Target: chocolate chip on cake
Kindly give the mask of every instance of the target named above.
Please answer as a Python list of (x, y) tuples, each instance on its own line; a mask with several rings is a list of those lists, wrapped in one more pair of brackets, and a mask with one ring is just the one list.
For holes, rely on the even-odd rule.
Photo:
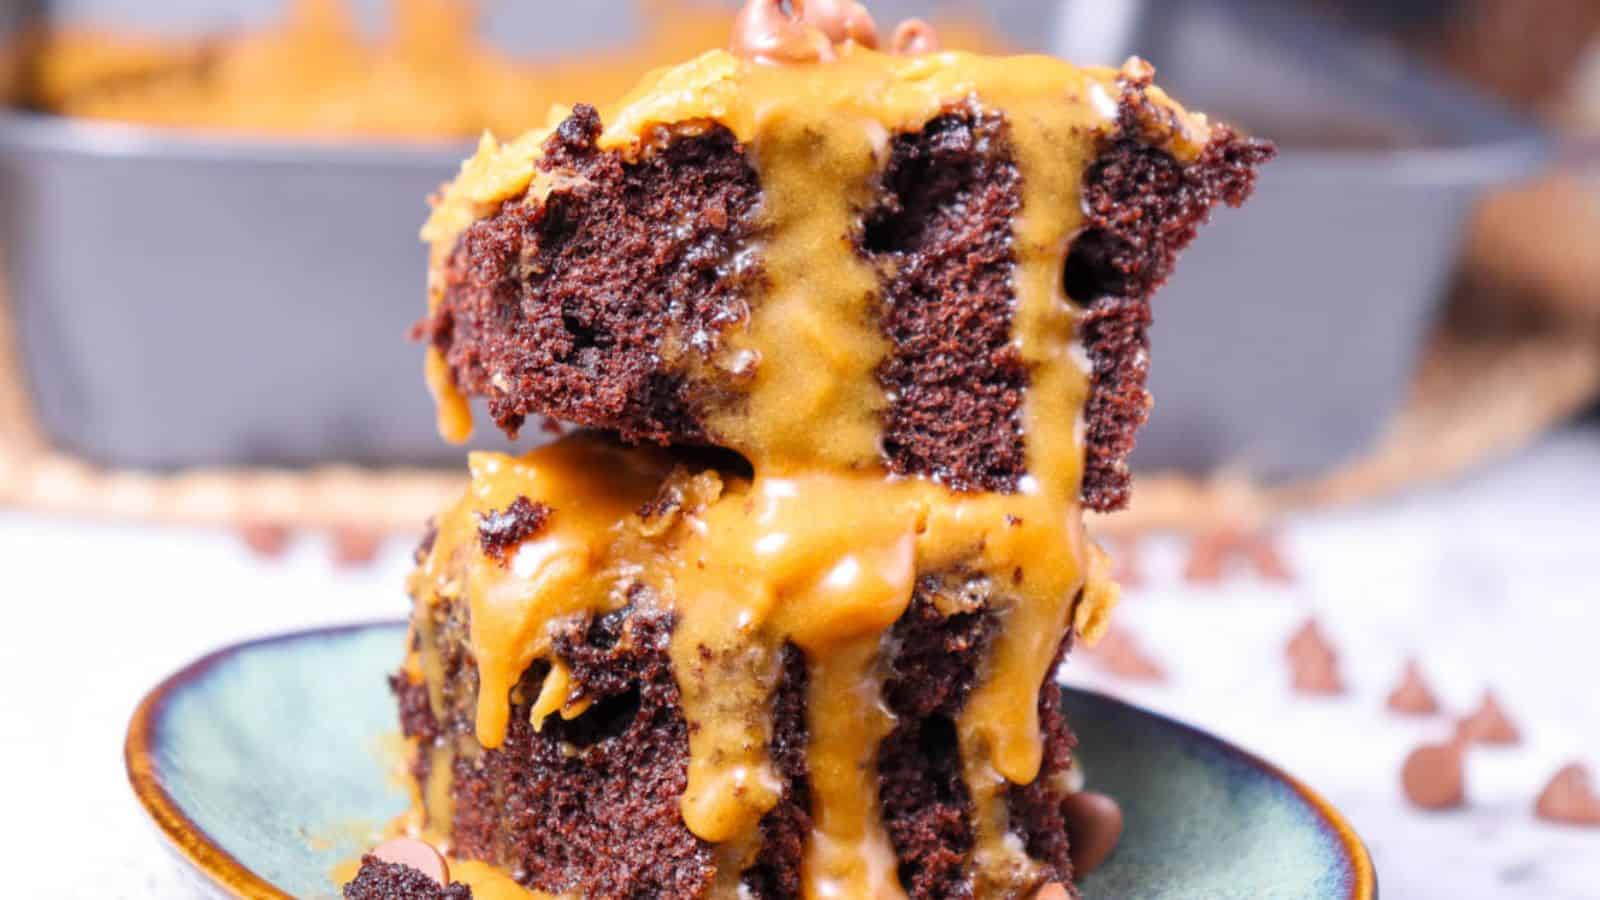
[(892, 33), (889, 45), (891, 53), (903, 56), (914, 56), (938, 52), (940, 48), (940, 42), (936, 30), (926, 21), (914, 18), (902, 21)]

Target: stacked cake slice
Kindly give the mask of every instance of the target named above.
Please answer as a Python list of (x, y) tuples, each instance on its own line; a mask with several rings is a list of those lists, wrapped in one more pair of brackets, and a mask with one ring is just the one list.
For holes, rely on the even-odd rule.
[[(419, 548), (410, 654), (394, 682), (413, 756), (420, 825), (457, 858), (486, 862), (531, 890), (591, 897), (1023, 897), (1073, 876), (1064, 807), (1073, 738), (1061, 716), (1052, 674), (1075, 637), (1095, 638), (1117, 596), (1103, 557), (1083, 535), (1082, 509), (1113, 509), (1127, 498), (1126, 454), (1143, 417), (1149, 299), (1214, 204), (1242, 202), (1270, 149), (1187, 113), (1152, 85), (1148, 66), (1081, 70), (1045, 57), (988, 58), (953, 52), (880, 53), (858, 6), (750, 3), (734, 45), (656, 74), (606, 115), (581, 105), (516, 141), (486, 141), (439, 196), (424, 235), (432, 244), (427, 372), (447, 437), (466, 438), (469, 396), (483, 397), (495, 422), (513, 436), (529, 417), (583, 427), (520, 458), (474, 453), (471, 486)], [(904, 46), (929, 50), (925, 29)]]

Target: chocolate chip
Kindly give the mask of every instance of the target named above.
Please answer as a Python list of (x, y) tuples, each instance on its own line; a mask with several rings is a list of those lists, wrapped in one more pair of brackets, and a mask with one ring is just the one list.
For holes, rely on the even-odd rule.
[(1542, 791), (1536, 801), (1535, 812), (1538, 817), (1555, 823), (1594, 827), (1600, 827), (1600, 794), (1596, 793), (1587, 770), (1582, 764), (1572, 763), (1561, 768)]
[(1419, 665), (1415, 659), (1408, 659), (1400, 680), (1387, 697), (1387, 707), (1392, 711), (1402, 715), (1423, 716), (1439, 713), (1439, 704), (1423, 677)]
[(1272, 582), (1285, 583), (1293, 581), (1293, 575), (1279, 551), (1274, 536), (1269, 532), (1247, 532), (1233, 526), (1220, 526), (1198, 536), (1191, 542), (1190, 555), (1184, 570), (1184, 579), (1193, 584), (1211, 584), (1221, 580), (1230, 562), (1237, 557), (1249, 563), (1259, 577)]
[(526, 496), (519, 496), (503, 510), (492, 510), (478, 514), (478, 531), (480, 548), (485, 555), (503, 566), (507, 565), (510, 553), (524, 541), (538, 534), (545, 526), (552, 512), (551, 508), (543, 503), (530, 501)]
[(441, 886), (449, 885), (448, 865), (443, 855), (428, 843), (408, 837), (398, 837), (386, 841), (371, 851), (371, 856), (388, 863), (405, 866), (420, 872)]
[(781, 0), (747, 0), (735, 18), (729, 47), (735, 55), (758, 62), (770, 64), (800, 64), (826, 62), (836, 58), (832, 40), (820, 29), (786, 10)]
[(1098, 666), (1109, 674), (1134, 681), (1159, 682), (1166, 680), (1166, 673), (1162, 665), (1146, 653), (1134, 635), (1125, 628), (1114, 626), (1107, 630), (1100, 640), (1088, 653)]
[(1294, 690), (1303, 693), (1326, 695), (1343, 693), (1344, 686), (1338, 670), (1337, 652), (1323, 634), (1316, 620), (1312, 618), (1307, 620), (1291, 637), (1285, 649), (1291, 670), (1291, 682)]
[(1420, 808), (1432, 810), (1450, 809), (1462, 806), (1465, 802), (1463, 768), (1463, 752), (1460, 743), (1420, 745), (1408, 755), (1402, 767), (1401, 780), (1405, 795), (1411, 803)]
[(286, 549), (290, 534), (288, 529), (284, 526), (261, 522), (245, 523), (239, 530), (240, 537), (253, 553), (264, 559), (275, 559), (281, 557)]
[(864, 6), (856, 0), (807, 0), (793, 5), (799, 10), (801, 20), (819, 29), (836, 45), (850, 40), (869, 48), (876, 48), (878, 44), (878, 34), (875, 22)]
[(1113, 580), (1125, 588), (1135, 588), (1143, 585), (1145, 581), (1142, 563), (1140, 539), (1133, 534), (1118, 540)]
[(1258, 575), (1265, 580), (1282, 584), (1292, 583), (1294, 579), (1293, 574), (1279, 551), (1276, 537), (1268, 532), (1262, 532), (1244, 538), (1241, 550), (1254, 567)]
[(1501, 707), (1492, 690), (1486, 690), (1478, 709), (1457, 724), (1457, 735), (1463, 739), (1485, 744), (1506, 746), (1520, 743), (1520, 732)]
[(891, 54), (905, 56), (913, 56), (939, 52), (940, 43), (936, 30), (926, 21), (913, 18), (901, 22), (893, 32), (889, 45)]
[(354, 526), (337, 529), (332, 536), (333, 544), (332, 555), (336, 564), (342, 567), (358, 567), (370, 564), (376, 557), (382, 542), (382, 535), (370, 529)]
[(1300, 661), (1293, 667), (1292, 686), (1298, 693), (1319, 695), (1338, 695), (1344, 692), (1345, 686), (1339, 673), (1336, 660), (1331, 658), (1313, 658)]
[(1319, 623), (1314, 616), (1304, 621), (1292, 634), (1286, 646), (1286, 654), (1291, 660), (1299, 656), (1317, 653), (1330, 655), (1334, 653), (1331, 645), (1323, 635)]
[(1069, 854), (1075, 876), (1086, 875), (1102, 865), (1115, 849), (1123, 829), (1124, 821), (1123, 812), (1115, 800), (1106, 795), (1093, 792), (1078, 792), (1067, 796), (1062, 803), (1062, 812), (1069, 841)]
[(1190, 554), (1184, 569), (1184, 580), (1192, 584), (1210, 584), (1220, 581), (1233, 550), (1236, 534), (1230, 529), (1222, 528), (1203, 533), (1192, 540), (1190, 547)]

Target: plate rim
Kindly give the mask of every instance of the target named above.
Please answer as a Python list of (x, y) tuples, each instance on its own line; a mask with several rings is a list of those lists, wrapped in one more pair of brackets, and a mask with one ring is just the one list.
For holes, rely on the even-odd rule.
[(260, 876), (215, 842), (178, 804), (156, 774), (153, 744), (159, 720), (174, 693), (208, 673), (213, 667), (241, 652), (275, 643), (289, 643), (313, 637), (326, 638), (381, 628), (405, 626), (404, 620), (379, 619), (345, 624), (305, 628), (234, 642), (214, 649), (165, 677), (140, 700), (130, 719), (124, 743), (124, 763), (128, 779), (138, 801), (173, 851), (217, 886), (247, 900), (292, 900), (296, 899)]
[[(328, 638), (382, 628), (404, 629), (408, 623), (395, 619), (380, 619), (295, 630), (234, 642), (208, 652), (162, 679), (141, 698), (130, 719), (124, 743), (124, 762), (129, 783), (139, 803), (165, 840), (192, 868), (218, 886), (245, 900), (296, 900), (291, 895), (274, 886), (217, 844), (178, 804), (156, 774), (153, 744), (161, 714), (174, 694), (223, 661), (243, 651), (278, 643), (289, 643), (310, 638)], [(1352, 870), (1348, 900), (1375, 900), (1378, 896), (1376, 872), (1368, 849), (1345, 816), (1317, 791), (1273, 762), (1194, 725), (1101, 692), (1066, 686), (1062, 689), (1154, 719), (1243, 762), (1292, 788), (1338, 840)]]
[(1188, 737), (1236, 758), (1293, 789), (1337, 839), (1352, 867), (1352, 881), (1349, 887), (1348, 900), (1378, 900), (1379, 895), (1376, 871), (1368, 848), (1343, 813), (1316, 790), (1277, 764), (1251, 751), (1197, 726), (1103, 692), (1062, 685), (1063, 690), (1156, 720), (1165, 726), (1185, 733)]

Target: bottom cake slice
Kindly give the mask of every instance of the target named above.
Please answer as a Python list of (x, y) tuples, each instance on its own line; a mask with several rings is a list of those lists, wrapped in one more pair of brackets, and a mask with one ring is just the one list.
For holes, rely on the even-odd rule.
[[(424, 831), (458, 858), (488, 861), (530, 889), (592, 897), (799, 897), (822, 887), (837, 896), (1025, 897), (1042, 884), (1072, 878), (1062, 814), (1073, 744), (1051, 675), (1070, 645), (1074, 621), (1092, 630), (1115, 591), (1098, 571), (1034, 574), (1021, 560), (1035, 544), (991, 531), (1026, 531), (1027, 497), (957, 498), (932, 485), (865, 478), (820, 497), (816, 485), (753, 477), (738, 459), (623, 448), (581, 433), (519, 459), (475, 454), (472, 486), (418, 549), (410, 653), (395, 681)], [(1054, 627), (1028, 629), (1039, 583), (1072, 585)], [(1033, 764), (1025, 779), (1002, 775), (1008, 751)], [(1063, 539), (1059, 522), (1033, 526)]]

